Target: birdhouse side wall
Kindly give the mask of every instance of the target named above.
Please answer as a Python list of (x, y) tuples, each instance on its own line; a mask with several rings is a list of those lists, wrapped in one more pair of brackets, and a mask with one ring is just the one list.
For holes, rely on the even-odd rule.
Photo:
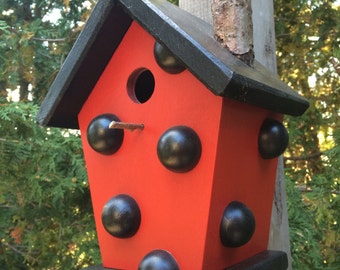
[[(224, 100), (218, 143), (212, 197), (207, 237), (205, 258), (204, 263), (204, 269), (222, 269), (240, 262), (267, 249), (268, 244), (271, 213), (276, 176), (277, 158), (271, 159), (263, 159), (258, 152), (258, 139), (261, 126), (266, 119), (275, 119), (281, 122), (282, 116), (276, 113), (228, 99)], [(248, 207), (254, 215), (255, 221), (255, 232), (247, 243), (238, 247), (229, 247), (223, 246), (220, 237), (220, 225), (224, 211), (229, 204), (235, 201), (240, 202)], [(235, 231), (236, 235), (241, 231)], [(250, 222), (247, 226), (251, 226)]]

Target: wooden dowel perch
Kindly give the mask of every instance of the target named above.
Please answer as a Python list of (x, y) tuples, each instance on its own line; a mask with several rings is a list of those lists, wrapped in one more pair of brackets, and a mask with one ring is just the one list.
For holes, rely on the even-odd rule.
[(142, 130), (144, 129), (144, 124), (127, 123), (123, 122), (112, 121), (109, 126), (110, 129), (126, 129), (132, 131), (133, 131), (137, 129)]
[(220, 42), (222, 46), (229, 50), (233, 54), (248, 65), (253, 66), (254, 59), (253, 44), (253, 30), (252, 15), (251, 0), (213, 0), (212, 5), (212, 10), (214, 33), (215, 39)]

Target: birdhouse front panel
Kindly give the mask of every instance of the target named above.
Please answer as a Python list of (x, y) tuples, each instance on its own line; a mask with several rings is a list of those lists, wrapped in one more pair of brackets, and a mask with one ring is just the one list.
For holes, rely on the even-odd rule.
[[(104, 266), (120, 269), (136, 269), (144, 256), (154, 250), (166, 250), (174, 256), (183, 269), (200, 269), (202, 266), (208, 220), (219, 128), (223, 99), (212, 94), (189, 71), (184, 71), (179, 74), (168, 74), (156, 62), (154, 55), (155, 40), (137, 24), (133, 23), (79, 114), (79, 121), (88, 173), (99, 242)], [(120, 121), (144, 124), (144, 130), (125, 131), (120, 148), (114, 153), (109, 155), (96, 152), (90, 145), (86, 134), (91, 123), (96, 117), (107, 114), (115, 115)], [(109, 200), (121, 194), (127, 195), (134, 199), (140, 210), (140, 224), (135, 234), (128, 237), (114, 237), (103, 227), (102, 216), (103, 209)], [(187, 168), (178, 168), (169, 161), (169, 165), (163, 165), (159, 157), (162, 153), (157, 152), (162, 139), (177, 133), (181, 136), (197, 135), (197, 144), (198, 160)], [(181, 147), (181, 137), (177, 143)]]
[[(275, 175), (276, 161), (265, 161), (259, 156), (257, 144), (259, 130), (264, 120), (273, 114), (268, 111), (213, 95), (210, 91), (187, 70), (172, 74), (164, 70), (157, 62), (155, 55), (155, 40), (143, 29), (137, 23), (133, 23), (79, 114), (79, 120), (90, 184), (99, 242), (104, 266), (119, 269), (136, 269), (146, 255), (154, 251), (163, 250), (170, 253), (182, 269), (218, 269), (230, 266), (266, 249)], [(220, 224), (226, 207), (235, 200), (250, 207), (256, 224), (250, 238), (234, 247), (227, 247), (221, 242)], [(89, 131), (99, 118), (104, 122), (112, 120), (143, 125), (143, 129), (116, 131), (119, 144), (114, 153), (98, 152), (90, 145)], [(181, 141), (188, 135), (191, 141), (197, 139), (198, 153), (194, 164), (183, 168), (177, 166), (176, 161), (162, 160), (162, 141), (171, 140), (173, 134), (179, 138), (174, 147), (181, 147)], [(121, 232), (118, 225), (105, 225), (104, 211), (125, 199), (137, 208), (137, 218), (125, 222), (137, 224), (128, 232)]]

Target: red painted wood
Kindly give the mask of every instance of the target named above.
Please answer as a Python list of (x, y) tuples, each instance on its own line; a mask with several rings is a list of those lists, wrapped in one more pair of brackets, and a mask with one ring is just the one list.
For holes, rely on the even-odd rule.
[[(271, 207), (273, 199), (273, 194), (275, 182), (277, 159), (269, 160), (265, 160), (260, 157), (257, 148), (257, 139), (262, 122), (268, 117), (274, 118), (278, 118), (278, 116), (268, 111), (257, 108), (231, 100), (226, 99), (224, 100), (217, 151), (210, 210), (209, 223), (206, 242), (206, 248), (204, 264), (205, 269), (220, 269), (228, 265), (232, 265), (258, 253), (267, 249), (271, 214)], [(219, 225), (223, 211), (228, 204), (234, 200), (239, 201), (247, 205), (252, 211), (255, 217), (256, 225), (255, 233), (250, 241), (242, 247), (236, 248), (228, 248), (218, 245), (219, 237)]]
[[(270, 112), (237, 102), (215, 96), (188, 71), (175, 75), (168, 74), (158, 67), (153, 56), (154, 39), (137, 24), (133, 23), (79, 114), (79, 123), (81, 132), (102, 259), (104, 267), (120, 269), (137, 269), (141, 260), (146, 254), (155, 249), (164, 249), (171, 253), (177, 261), (181, 269), (221, 269), (245, 259), (266, 249), (268, 238), (270, 217), (275, 178), (276, 160), (262, 160), (257, 151), (257, 139), (260, 126), (266, 117), (278, 117)], [(158, 160), (156, 148), (159, 138), (167, 129), (177, 125), (185, 125), (194, 129), (200, 137), (202, 145), (202, 153), (200, 161), (194, 169), (186, 173), (177, 173), (167, 170)], [(117, 115), (122, 121), (145, 124), (144, 130), (126, 131), (122, 147), (114, 154), (110, 156), (101, 155), (92, 150), (86, 141), (86, 129), (93, 118), (102, 113), (111, 113)], [(101, 212), (106, 201), (121, 193), (131, 195), (139, 205), (142, 217), (141, 225), (136, 235), (127, 239), (117, 239), (106, 232), (101, 223)], [(245, 246), (232, 249), (223, 247), (219, 239), (219, 225), (224, 209), (233, 200), (237, 200), (246, 204), (253, 210), (257, 224), (254, 236)], [(145, 68), (151, 71), (155, 79), (154, 93), (148, 101), (142, 104), (137, 103), (128, 96), (127, 82), (130, 75), (139, 68)]]

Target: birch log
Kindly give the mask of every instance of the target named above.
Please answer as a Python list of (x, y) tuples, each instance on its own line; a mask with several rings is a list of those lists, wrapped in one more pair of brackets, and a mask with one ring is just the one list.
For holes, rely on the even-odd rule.
[[(276, 63), (275, 30), (273, 4), (273, 0), (252, 0), (253, 43), (256, 60), (266, 67), (272, 72), (275, 77), (277, 72)], [(278, 161), (278, 166), (275, 191), (273, 203), (272, 212), (270, 235), (268, 246), (269, 249), (285, 251), (287, 253), (289, 262), (288, 270), (291, 270), (291, 261), (289, 235), (288, 216), (286, 204), (286, 193), (284, 175), (283, 160), (281, 156)], [(213, 21), (210, 9), (213, 0), (179, 0), (179, 6), (189, 12), (204, 20), (212, 25)]]
[(253, 47), (253, 28), (252, 15), (251, 0), (213, 0), (211, 7), (213, 20), (214, 36), (219, 43), (237, 57), (247, 64), (251, 66), (253, 65), (254, 58)]

